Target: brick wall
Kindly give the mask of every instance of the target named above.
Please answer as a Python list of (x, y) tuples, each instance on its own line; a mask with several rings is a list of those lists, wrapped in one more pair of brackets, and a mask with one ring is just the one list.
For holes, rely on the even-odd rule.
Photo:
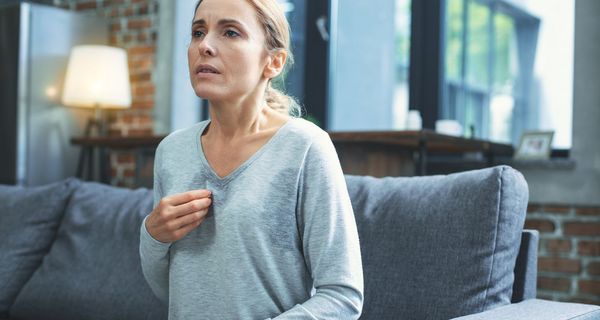
[[(128, 59), (132, 93), (132, 105), (130, 109), (122, 110), (108, 111), (109, 135), (133, 136), (148, 135), (152, 134), (152, 112), (154, 105), (155, 86), (154, 82), (156, 61), (156, 47), (158, 32), (159, 0), (46, 0), (41, 2), (106, 18), (110, 24), (109, 39), (109, 45), (126, 49), (128, 54)], [(128, 151), (111, 151), (112, 184), (129, 187), (133, 186), (133, 177), (135, 170), (134, 158)]]
[(525, 227), (529, 229), (537, 229), (540, 233), (540, 240), (538, 270), (538, 297), (552, 300), (591, 303), (600, 305), (600, 207), (585, 207), (544, 204), (529, 204)]

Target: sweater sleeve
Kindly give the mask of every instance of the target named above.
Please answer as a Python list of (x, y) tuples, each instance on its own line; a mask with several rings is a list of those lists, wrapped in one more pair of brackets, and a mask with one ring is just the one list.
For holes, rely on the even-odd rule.
[[(163, 243), (153, 238), (149, 233), (146, 227), (145, 223), (148, 217), (147, 215), (143, 220), (140, 228), (140, 246), (139, 250), (143, 275), (152, 290), (157, 297), (164, 302), (168, 304), (169, 290), (169, 249), (172, 243)], [(153, 207), (155, 207), (163, 196), (159, 175), (157, 168), (160, 160), (159, 153), (159, 148), (157, 148), (154, 167), (154, 177), (153, 194), (154, 202)]]
[(313, 280), (315, 293), (311, 298), (276, 317), (279, 320), (304, 319), (358, 319), (362, 311), (363, 299), (363, 281), (362, 264), (357, 227), (345, 180), (335, 148), (328, 134), (322, 130), (315, 138), (307, 153), (301, 175), (297, 214), (305, 261)]

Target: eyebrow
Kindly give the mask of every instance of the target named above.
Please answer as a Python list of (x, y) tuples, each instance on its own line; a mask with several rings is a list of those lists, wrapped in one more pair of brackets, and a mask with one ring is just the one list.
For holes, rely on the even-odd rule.
[[(233, 19), (220, 19), (217, 24), (220, 26), (224, 25), (233, 24), (238, 25), (245, 29), (247, 29), (245, 25), (241, 22), (237, 20)], [(193, 21), (192, 26), (199, 25), (207, 25), (206, 21), (204, 19), (201, 19)]]

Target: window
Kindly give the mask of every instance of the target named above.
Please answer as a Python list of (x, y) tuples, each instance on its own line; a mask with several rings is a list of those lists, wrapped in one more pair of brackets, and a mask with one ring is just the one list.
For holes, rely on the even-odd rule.
[(411, 0), (383, 0), (375, 3), (368, 1), (332, 1), (331, 18), (331, 36), (329, 44), (330, 81), (327, 130), (338, 130), (361, 131), (403, 129), (404, 119), (408, 104), (408, 79), (410, 44)]
[(393, 120), (393, 129), (401, 129), (405, 127), (406, 115), (408, 111), (409, 97), (409, 81), (411, 22), (411, 0), (396, 0), (395, 13), (395, 49), (394, 56), (395, 74)]
[[(572, 76), (564, 76), (572, 73), (572, 56), (556, 52), (572, 52), (573, 16), (574, 12), (573, 1), (556, 0), (546, 1), (535, 0), (521, 1), (520, 8), (505, 0), (445, 0), (444, 67), (443, 96), (439, 117), (458, 120), (466, 130), (466, 135), (495, 141), (517, 144), (523, 131), (532, 130), (556, 130), (554, 147), (570, 148), (572, 95)], [(561, 101), (560, 108), (552, 101)], [(540, 62), (544, 62), (544, 67), (540, 68)]]

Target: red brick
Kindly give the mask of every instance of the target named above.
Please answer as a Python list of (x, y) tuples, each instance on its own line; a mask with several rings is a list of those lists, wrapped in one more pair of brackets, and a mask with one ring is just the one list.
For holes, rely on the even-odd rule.
[(600, 216), (600, 207), (577, 207), (576, 209), (576, 213), (577, 215), (588, 216)]
[(134, 158), (132, 154), (130, 153), (122, 153), (117, 155), (117, 162), (121, 164), (127, 164), (132, 163), (134, 162)]
[(154, 100), (152, 99), (148, 99), (150, 100), (141, 100), (133, 101), (131, 107), (133, 109), (149, 109), (154, 107)]
[(109, 42), (112, 46), (116, 46), (118, 43), (118, 37), (114, 34), (110, 36), (110, 38)]
[(141, 115), (143, 116), (139, 116), (135, 119), (137, 120), (139, 124), (144, 125), (151, 125), (153, 122), (153, 120), (151, 116), (147, 116)]
[(129, 124), (133, 123), (134, 117), (133, 115), (126, 114), (121, 117), (121, 121), (122, 121), (127, 124)]
[(130, 19), (128, 22), (127, 27), (128, 25), (128, 29), (143, 29), (148, 28), (152, 26), (152, 23), (150, 19)]
[(567, 278), (561, 278), (543, 277), (541, 276), (537, 278), (537, 287), (538, 289), (554, 291), (569, 292), (571, 289), (571, 280)]
[(600, 262), (589, 262), (587, 266), (587, 271), (589, 275), (600, 276)]
[(140, 5), (139, 9), (139, 13), (140, 15), (144, 15), (148, 14), (148, 5), (145, 3), (144, 3)]
[(537, 212), (541, 211), (541, 206), (537, 204), (530, 204), (532, 203), (528, 204), (527, 211), (529, 213), (533, 212)]
[(555, 230), (555, 226), (553, 222), (549, 220), (539, 219), (527, 219), (525, 222), (525, 228), (528, 229), (535, 229), (540, 231), (541, 232), (551, 232)]
[(588, 241), (580, 240), (578, 243), (578, 252), (580, 255), (591, 256), (600, 256), (600, 241)]
[(131, 82), (147, 82), (151, 80), (151, 73), (149, 72), (143, 72), (141, 73), (135, 74), (131, 74), (130, 77)]
[(136, 46), (129, 48), (128, 52), (130, 56), (140, 55), (149, 54), (154, 54), (155, 52), (155, 46), (151, 45), (149, 46)]
[(119, 16), (119, 12), (118, 8), (112, 8), (109, 14), (109, 17), (114, 18), (118, 16)]
[(77, 2), (75, 5), (75, 10), (80, 11), (78, 10), (83, 10), (96, 9), (97, 7), (96, 1), (87, 1), (83, 2)]
[(596, 295), (600, 295), (600, 280), (579, 280), (579, 291), (580, 293), (584, 293)]
[(155, 88), (153, 84), (151, 83), (149, 84), (136, 86), (134, 90), (134, 95), (144, 96), (145, 95), (153, 95), (155, 92)]
[(579, 273), (581, 270), (581, 263), (579, 260), (563, 258), (551, 257), (540, 257), (538, 261), (538, 269), (541, 271), (559, 272), (570, 273)]
[(145, 71), (149, 71), (153, 69), (154, 63), (154, 56), (152, 55), (147, 55), (142, 58), (136, 59), (129, 59), (129, 66), (132, 74), (133, 73)]
[(568, 222), (564, 224), (564, 235), (579, 235), (596, 236), (600, 236), (600, 223), (578, 222)]
[(137, 40), (141, 42), (144, 42), (148, 40), (148, 36), (144, 33), (142, 32), (137, 35)]
[(550, 252), (567, 252), (571, 251), (572, 245), (571, 247), (571, 242), (570, 240), (558, 239), (549, 239), (551, 240), (546, 240), (546, 249)]
[[(134, 15), (134, 11), (132, 7), (128, 7), (124, 10), (123, 15), (124, 16), (128, 17)], [(131, 28), (130, 26), (129, 28)]]
[(548, 213), (552, 213), (565, 214), (570, 212), (572, 207), (563, 205), (548, 204), (543, 206), (543, 211)]
[(132, 169), (125, 169), (123, 172), (123, 176), (126, 177), (131, 177), (135, 176), (135, 171)]
[(121, 24), (118, 22), (114, 23), (113, 22), (110, 26), (111, 33), (112, 32), (120, 31), (121, 29)]

